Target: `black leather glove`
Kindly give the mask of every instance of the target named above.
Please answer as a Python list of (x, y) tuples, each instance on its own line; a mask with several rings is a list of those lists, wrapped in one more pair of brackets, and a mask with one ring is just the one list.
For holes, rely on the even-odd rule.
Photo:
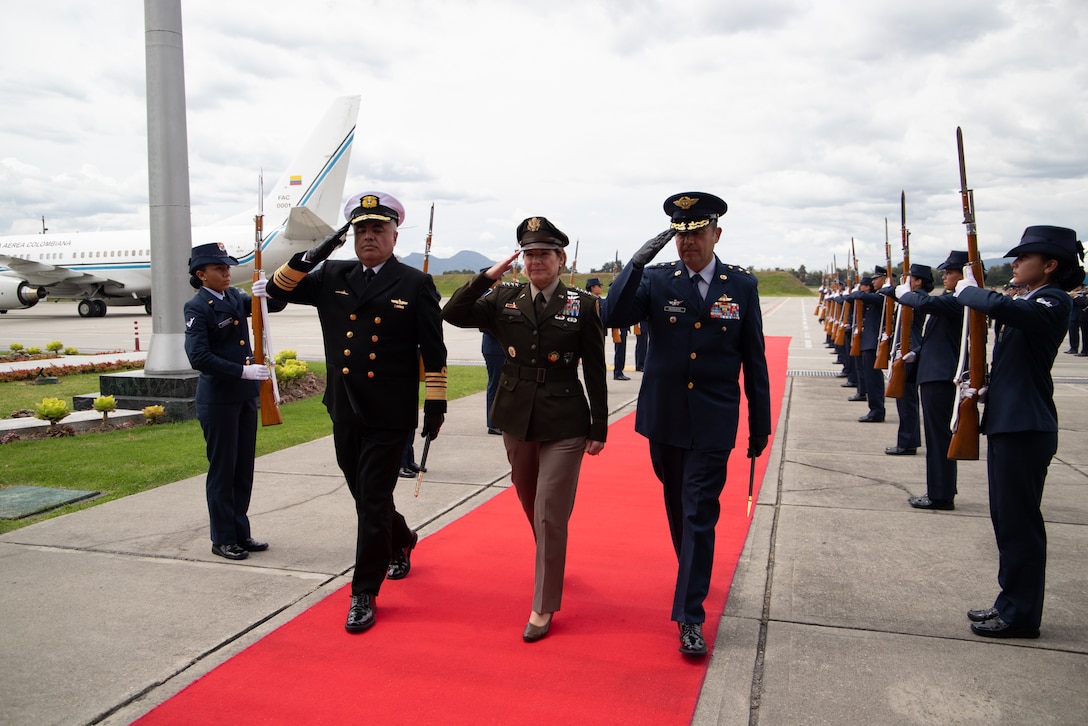
[(641, 269), (655, 257), (670, 239), (676, 234), (676, 230), (670, 228), (647, 241), (637, 252), (633, 254), (630, 260), (634, 267)]
[(444, 417), (445, 401), (424, 401), (424, 416), (421, 436), (428, 436), (432, 441), (436, 439), (444, 422)]
[(328, 258), (334, 251), (344, 243), (346, 234), (351, 226), (350, 221), (337, 231), (327, 237), (308, 251), (305, 256), (306, 261), (316, 264), (321, 262)]
[(747, 458), (758, 458), (760, 454), (764, 451), (768, 443), (768, 435), (753, 435), (749, 437), (749, 442), (747, 454)]

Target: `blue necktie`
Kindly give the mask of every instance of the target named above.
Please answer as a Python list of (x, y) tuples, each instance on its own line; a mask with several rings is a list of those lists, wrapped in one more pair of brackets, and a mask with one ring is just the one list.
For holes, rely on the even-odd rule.
[(691, 277), (691, 283), (696, 296), (699, 301), (704, 301), (704, 296), (701, 291), (699, 283), (701, 279), (700, 275), (694, 273)]

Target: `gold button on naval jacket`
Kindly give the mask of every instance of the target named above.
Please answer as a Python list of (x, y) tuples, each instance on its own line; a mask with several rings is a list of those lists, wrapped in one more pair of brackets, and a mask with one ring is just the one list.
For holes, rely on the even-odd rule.
[(372, 335), (372, 339), (371, 337), (372, 342), (378, 342), (379, 339), (377, 335)]
[(367, 376), (369, 378), (374, 378), (375, 374), (373, 371), (368, 371)]
[(357, 315), (353, 313), (349, 315), (349, 320), (353, 321), (357, 320)]
[(351, 370), (347, 367), (343, 367), (342, 370), (342, 374), (344, 375), (348, 375), (350, 371)]
[(346, 337), (350, 339), (351, 337), (352, 339), (354, 335), (353, 331), (349, 331), (346, 333)]
[(694, 386), (693, 382), (689, 382), (687, 385), (688, 389), (693, 389), (694, 387)]
[(381, 317), (375, 317), (374, 319), (374, 323), (376, 324), (380, 324), (381, 322)]
[(233, 324), (236, 326), (240, 324), (240, 321), (236, 319), (235, 319)]
[(693, 353), (690, 353), (690, 357), (692, 360), (696, 359), (697, 355), (695, 352), (691, 352)]
[(345, 349), (344, 352), (344, 356), (347, 357), (351, 355), (351, 350), (349, 349)]
[(677, 322), (677, 318), (674, 316), (670, 316), (669, 321), (671, 323), (675, 323)]
[(694, 328), (696, 329), (700, 329), (701, 327), (701, 322), (695, 322), (694, 324)]
[(239, 345), (243, 346), (246, 344), (244, 339), (240, 339), (242, 340), (239, 340)]
[(376, 358), (376, 354), (372, 352), (372, 353), (369, 354), (369, 359), (371, 360), (375, 360)]

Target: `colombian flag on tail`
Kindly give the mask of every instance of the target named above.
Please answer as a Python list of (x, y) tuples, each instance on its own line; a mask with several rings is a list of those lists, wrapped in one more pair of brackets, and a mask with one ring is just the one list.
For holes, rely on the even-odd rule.
[(298, 186), (302, 185), (302, 175), (293, 175), (290, 177), (289, 184), (291, 186)]

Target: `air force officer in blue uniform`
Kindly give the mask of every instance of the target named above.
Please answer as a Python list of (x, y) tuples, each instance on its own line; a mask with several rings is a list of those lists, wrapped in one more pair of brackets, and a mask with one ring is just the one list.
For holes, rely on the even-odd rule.
[[(251, 297), (231, 286), (230, 267), (239, 264), (219, 242), (193, 247), (189, 267), (191, 284), (199, 290), (185, 305), (185, 349), (192, 368), (200, 372), (196, 394), (197, 417), (204, 433), (209, 464), (206, 486), (213, 554), (232, 560), (245, 560), (250, 552), (267, 550), (269, 544), (252, 539), (247, 513), (253, 487), (259, 382), (270, 377), (268, 366), (253, 364), (247, 316), (251, 313)], [(286, 305), (271, 303), (269, 308), (276, 312)]]
[[(720, 262), (713, 251), (722, 233), (717, 220), (728, 210), (725, 202), (716, 196), (696, 191), (670, 196), (663, 205), (672, 227), (648, 242), (632, 256), (601, 304), (605, 327), (625, 327), (640, 323), (649, 326), (654, 345), (649, 348), (636, 413), (636, 431), (648, 438), (653, 467), (664, 488), (665, 504), (678, 565), (671, 618), (679, 624), (681, 653), (701, 656), (708, 651), (701, 631), (705, 616), (703, 602), (709, 589), (713, 561), (715, 534), (728, 460), (735, 443), (739, 416), (741, 370), (748, 402), (748, 457), (757, 457), (766, 446), (771, 428), (769, 383), (756, 278), (742, 268)], [(646, 266), (674, 235), (680, 260)]]

